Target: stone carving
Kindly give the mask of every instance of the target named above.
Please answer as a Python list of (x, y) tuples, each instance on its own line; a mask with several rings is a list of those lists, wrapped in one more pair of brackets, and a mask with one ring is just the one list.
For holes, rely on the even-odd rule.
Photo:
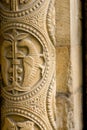
[[(5, 40), (1, 48), (1, 52), (2, 60), (1, 58), (2, 70), (2, 74), (4, 83), (7, 87), (6, 86), (6, 90), (10, 91), (11, 90), (26, 91), (30, 89), (30, 85), (31, 86), (35, 83), (34, 78), (35, 80), (35, 75), (39, 73), (36, 72), (39, 71), (39, 67), (42, 71), (41, 72), (42, 76), (44, 71), (44, 65), (43, 67), (40, 63), (40, 59), (41, 55), (43, 58), (43, 54), (39, 54), (36, 49), (34, 44), (30, 41), (27, 39), (28, 35), (29, 34), (25, 33), (17, 34), (19, 33), (15, 30), (13, 30), (13, 34), (4, 33), (3, 35)], [(11, 64), (7, 67), (5, 67), (5, 64)], [(6, 62), (8, 61), (9, 63)]]
[(8, 0), (1, 0), (3, 4), (4, 3), (7, 3), (5, 4), (9, 5), (10, 10), (14, 11), (18, 11), (19, 5), (21, 4), (25, 4), (31, 1), (32, 0), (10, 0), (12, 1)]
[(50, 37), (50, 38), (52, 41), (55, 46), (55, 41), (56, 43), (55, 38), (55, 5), (54, 7), (55, 2), (52, 0), (51, 1), (49, 5), (47, 17), (47, 23), (48, 33)]
[(34, 130), (34, 123), (29, 121), (24, 122), (20, 122), (16, 123), (11, 120), (8, 118), (6, 118), (5, 121), (5, 123), (2, 129), (3, 130)]
[[(55, 94), (56, 90), (55, 85), (55, 49), (54, 44), (52, 39), (54, 39), (50, 33), (49, 35), (50, 32), (46, 25), (47, 13), (49, 6), (51, 9), (50, 4), (54, 4), (54, 0), (33, 0), (35, 1), (29, 0), (13, 0), (11, 1), (7, 0), (4, 0), (0, 1), (0, 17), (1, 21), (0, 32), (0, 37), (1, 41), (0, 48), (1, 49), (0, 54), (1, 58), (0, 63), (0, 82), (2, 101), (2, 105), (1, 110), (2, 116), (1, 121), (2, 119), (2, 130), (56, 130), (56, 126), (55, 105)], [(32, 22), (32, 20), (36, 20), (36, 22)], [(40, 14), (41, 12), (40, 19), (38, 14)], [(52, 19), (52, 17), (49, 18)], [(38, 25), (41, 24), (41, 26)]]
[[(11, 0), (4, 1), (6, 0), (1, 0), (0, 2), (0, 6), (1, 10), (0, 10), (2, 15), (6, 17), (19, 17), (31, 14), (32, 13), (33, 13), (42, 6), (43, 3), (45, 3), (45, 0), (32, 0), (34, 1), (30, 0), (13, 0), (9, 1)], [(9, 13), (10, 11), (10, 15)]]

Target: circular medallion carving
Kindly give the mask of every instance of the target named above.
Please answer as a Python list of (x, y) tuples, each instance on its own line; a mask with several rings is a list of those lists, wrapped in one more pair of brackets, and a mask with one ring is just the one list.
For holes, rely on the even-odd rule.
[(10, 0), (12, 1), (8, 0), (1, 0), (0, 3), (1, 15), (8, 17), (14, 17), (12, 18), (17, 17), (19, 17), (24, 16), (30, 14), (34, 12), (38, 9), (39, 9), (42, 4), (43, 4), (44, 0), (32, 0), (34, 1), (30, 0)]
[[(2, 77), (3, 81), (1, 87), (2, 85), (2, 93), (4, 96), (5, 97), (11, 100), (18, 101), (28, 98), (29, 98), (36, 94), (42, 88), (43, 88), (48, 78), (49, 72), (49, 56), (47, 44), (45, 40), (34, 28), (30, 27), (24, 26), (21, 24), (16, 24), (16, 29), (12, 29), (14, 28), (14, 23), (11, 30), (11, 24), (10, 26), (10, 30), (8, 30), (8, 26), (5, 30), (1, 30), (4, 32), (3, 36), (4, 36), (1, 49), (1, 54), (3, 58), (2, 59), (1, 63)], [(8, 32), (12, 32), (11, 34)], [(25, 30), (26, 27), (26, 32)], [(25, 96), (24, 94), (25, 92)], [(18, 93), (18, 97), (17, 95)], [(24, 95), (21, 95), (22, 94)]]

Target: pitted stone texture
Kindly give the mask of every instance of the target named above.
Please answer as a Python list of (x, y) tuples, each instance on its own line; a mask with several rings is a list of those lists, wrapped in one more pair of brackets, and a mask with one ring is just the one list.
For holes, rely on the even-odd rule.
[(57, 102), (56, 100), (57, 106), (57, 118), (58, 116), (57, 121), (57, 130), (74, 130), (73, 114), (73, 105), (71, 101), (71, 98), (66, 96), (64, 93), (60, 95), (57, 95)]
[(61, 93), (65, 92), (68, 92), (68, 84), (69, 76), (70, 72), (69, 74), (70, 59), (70, 47), (69, 46), (66, 46), (62, 47), (56, 47), (56, 58), (57, 64), (56, 62), (57, 66), (56, 64), (57, 79), (57, 92), (63, 92)]
[(56, 10), (56, 36), (57, 46), (62, 45), (68, 45), (70, 42), (70, 0), (63, 0), (65, 1), (60, 0), (56, 0), (55, 4)]

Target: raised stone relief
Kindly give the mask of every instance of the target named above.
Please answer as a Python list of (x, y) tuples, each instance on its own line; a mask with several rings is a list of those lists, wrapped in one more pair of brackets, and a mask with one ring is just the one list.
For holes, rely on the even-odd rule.
[(6, 5), (7, 9), (11, 10), (12, 11), (18, 11), (22, 5), (28, 4), (32, 1), (30, 0), (10, 0), (12, 1), (8, 0), (1, 0), (2, 5)]
[(5, 123), (2, 129), (3, 130), (34, 130), (34, 123), (29, 121), (23, 122), (15, 122), (11, 120), (8, 118), (6, 118), (5, 121)]
[[(3, 36), (5, 40), (4, 40), (2, 45), (1, 48), (1, 58), (2, 56), (1, 62), (1, 66), (3, 81), (6, 87), (5, 89), (8, 91), (12, 91), (16, 90), (21, 91), (26, 91), (31, 90), (31, 89), (35, 83), (39, 80), (41, 75), (43, 75), (45, 66), (43, 62), (44, 58), (44, 54), (40, 52), (42, 50), (36, 47), (35, 46), (32, 39), (31, 38), (31, 42), (28, 37), (29, 37), (27, 33), (22, 33), (18, 34), (17, 30), (12, 30), (12, 34), (8, 33), (4, 33)], [(4, 66), (7, 64), (7, 67)], [(37, 76), (37, 77), (35, 76), (36, 74)], [(36, 42), (35, 44), (37, 44)]]
[[(47, 15), (47, 11), (50, 5), (50, 3), (54, 3), (54, 0), (40, 0), (13, 0), (11, 1), (7, 0), (3, 0), (1, 1), (0, 2), (0, 9), (1, 7), (0, 14), (1, 23), (0, 30), (0, 38), (1, 42), (0, 45), (0, 57), (1, 55), (0, 64), (0, 82), (2, 102), (1, 109), (1, 115), (2, 125), (1, 123), (2, 130), (56, 130), (56, 119), (55, 112), (56, 108), (55, 104), (55, 95), (56, 91), (55, 78), (55, 49), (53, 41), (54, 33), (49, 35), (49, 30), (46, 25), (48, 20)], [(34, 18), (37, 22), (31, 22)], [(43, 15), (37, 16), (41, 13)], [(42, 21), (44, 22), (40, 22), (40, 18)], [(39, 24), (41, 24), (41, 29), (39, 25)], [(35, 19), (38, 18), (39, 20)], [(54, 26), (51, 27), (54, 28)]]

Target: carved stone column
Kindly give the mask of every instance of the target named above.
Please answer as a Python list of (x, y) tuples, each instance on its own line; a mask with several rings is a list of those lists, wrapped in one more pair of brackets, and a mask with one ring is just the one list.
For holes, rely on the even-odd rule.
[(55, 19), (55, 15), (54, 0), (0, 0), (0, 56), (0, 77), (1, 95), (2, 99), (1, 114), (1, 130), (56, 130), (55, 120), (55, 49), (54, 45), (55, 41), (54, 31)]

